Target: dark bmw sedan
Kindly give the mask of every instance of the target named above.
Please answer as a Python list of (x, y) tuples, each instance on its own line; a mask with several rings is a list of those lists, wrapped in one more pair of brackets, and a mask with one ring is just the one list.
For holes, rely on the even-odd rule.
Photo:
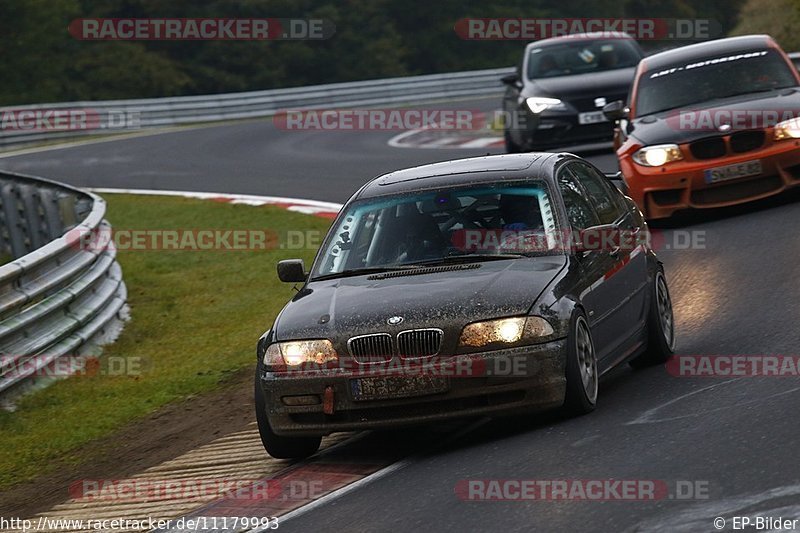
[(626, 98), (637, 65), (644, 55), (635, 40), (623, 33), (600, 34), (579, 34), (542, 40), (528, 44), (516, 73), (502, 78), (507, 87), (503, 101), (504, 121), (504, 137), (507, 152), (534, 151), (553, 147), (611, 141), (613, 136), (612, 124), (604, 116), (602, 109), (608, 102)]
[(455, 417), (520, 413), (562, 407), (567, 413), (582, 414), (595, 409), (599, 376), (618, 364), (647, 365), (664, 361), (672, 352), (675, 338), (671, 303), (663, 270), (647, 239), (647, 227), (638, 208), (592, 165), (574, 155), (533, 153), (465, 159), (417, 167), (380, 176), (363, 186), (341, 209), (308, 273), (300, 260), (280, 261), (277, 272), (282, 281), (299, 284), (297, 293), (258, 342), (255, 390), (257, 420), (265, 449), (276, 458), (298, 458), (316, 452), (321, 436), (332, 432), (425, 423)]

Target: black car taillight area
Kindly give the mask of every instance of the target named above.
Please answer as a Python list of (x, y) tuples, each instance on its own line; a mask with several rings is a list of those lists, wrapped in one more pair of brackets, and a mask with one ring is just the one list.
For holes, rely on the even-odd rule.
[(435, 328), (428, 328), (401, 332), (398, 336), (398, 350), (401, 357), (407, 359), (433, 356), (438, 354), (440, 350), (443, 336), (443, 331)]
[(350, 354), (358, 363), (372, 363), (383, 362), (391, 360), (393, 356), (393, 344), (391, 335), (387, 333), (364, 335), (350, 338), (347, 343)]
[(726, 149), (725, 142), (723, 137), (712, 137), (692, 142), (689, 146), (691, 152), (694, 158), (699, 159), (708, 159), (720, 157), (726, 155)]
[(739, 153), (746, 152), (760, 148), (764, 144), (765, 138), (765, 132), (761, 130), (753, 130), (751, 131), (743, 131), (732, 134), (730, 138), (730, 144), (732, 152)]

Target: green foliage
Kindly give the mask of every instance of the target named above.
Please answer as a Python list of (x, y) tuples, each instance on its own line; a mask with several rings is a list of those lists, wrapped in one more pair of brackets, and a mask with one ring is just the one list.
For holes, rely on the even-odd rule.
[(800, 6), (800, 0), (747, 0), (740, 13), (739, 21), (732, 33), (736, 35), (765, 33), (771, 35), (787, 51), (800, 51), (800, 45)]
[[(204, 2), (177, 0), (168, 3), (158, 0), (31, 0), (0, 3), (0, 53), (4, 63), (4, 83), (0, 85), (0, 105), (56, 101), (148, 97), (245, 91), (385, 77), (509, 66), (518, 62), (523, 41), (464, 41), (455, 34), (454, 24), (465, 17), (629, 17), (708, 18), (718, 21), (726, 33), (736, 24), (738, 11), (744, 0), (508, 0), (211, 0)], [(175, 17), (240, 17), (321, 18), (335, 23), (336, 34), (326, 41), (181, 41), (113, 42), (78, 41), (66, 29), (75, 18), (116, 18)], [(800, 48), (792, 33), (797, 21), (783, 15), (792, 10), (781, 7), (800, 0), (749, 0), (737, 31), (777, 31), (785, 47)], [(658, 48), (675, 43), (644, 43)]]

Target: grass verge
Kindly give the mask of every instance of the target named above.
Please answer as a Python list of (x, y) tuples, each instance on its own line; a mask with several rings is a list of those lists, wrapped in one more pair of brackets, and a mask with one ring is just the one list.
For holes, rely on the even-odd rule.
[[(116, 343), (105, 348), (104, 355), (142, 363), (140, 375), (70, 377), (20, 399), (16, 413), (0, 412), (0, 490), (48, 471), (55, 460), (77, 463), (90, 459), (92, 452), (86, 443), (109, 434), (171, 402), (212, 390), (236, 371), (254, 364), (256, 339), (271, 324), (278, 311), (293, 294), (292, 287), (279, 282), (275, 273), (275, 262), (288, 257), (302, 257), (309, 263), (315, 250), (307, 249), (286, 251), (279, 248), (263, 251), (120, 251), (118, 257), (128, 289), (132, 318)], [(281, 235), (288, 231), (325, 231), (330, 223), (321, 218), (298, 214), (274, 207), (256, 207), (168, 197), (139, 197), (128, 195), (107, 195), (109, 220), (116, 229), (266, 229)]]

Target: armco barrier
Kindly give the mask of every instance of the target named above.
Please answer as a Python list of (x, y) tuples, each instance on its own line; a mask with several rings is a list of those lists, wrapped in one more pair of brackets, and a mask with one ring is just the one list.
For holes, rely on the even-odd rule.
[(61, 130), (32, 127), (3, 128), (0, 132), (0, 146), (4, 146), (91, 134), (102, 134), (148, 128), (270, 116), (281, 110), (335, 108), (378, 105), (384, 106), (419, 101), (488, 95), (500, 95), (504, 89), (499, 78), (512, 72), (513, 68), (505, 68), (443, 74), (394, 78), (227, 94), (130, 100), (76, 102), (5, 107), (1, 111), (20, 117), (29, 117), (35, 112), (76, 110), (86, 112), (88, 117), (86, 129)]
[(101, 250), (80, 247), (75, 241), (80, 237), (96, 231), (109, 231), (108, 223), (103, 219), (107, 204), (99, 196), (52, 181), (12, 173), (0, 173), (0, 255), (8, 262), (0, 265), (0, 393), (5, 394), (21, 385), (34, 383), (58, 358), (80, 354), (112, 339), (121, 328), (123, 307), (126, 300), (126, 289), (113, 244)]
[[(24, 117), (30, 123), (32, 114), (68, 110), (85, 112), (88, 116), (87, 127), (74, 129), (18, 126), (0, 128), (0, 147), (87, 135), (125, 132), (148, 128), (173, 126), (230, 120), (268, 117), (282, 110), (360, 107), (377, 105), (381, 106), (452, 98), (500, 95), (504, 89), (499, 78), (515, 71), (512, 67), (441, 74), (404, 77), (226, 94), (109, 101), (89, 101), (4, 107), (0, 111), (16, 118)], [(800, 51), (789, 54), (795, 64), (800, 68)]]

